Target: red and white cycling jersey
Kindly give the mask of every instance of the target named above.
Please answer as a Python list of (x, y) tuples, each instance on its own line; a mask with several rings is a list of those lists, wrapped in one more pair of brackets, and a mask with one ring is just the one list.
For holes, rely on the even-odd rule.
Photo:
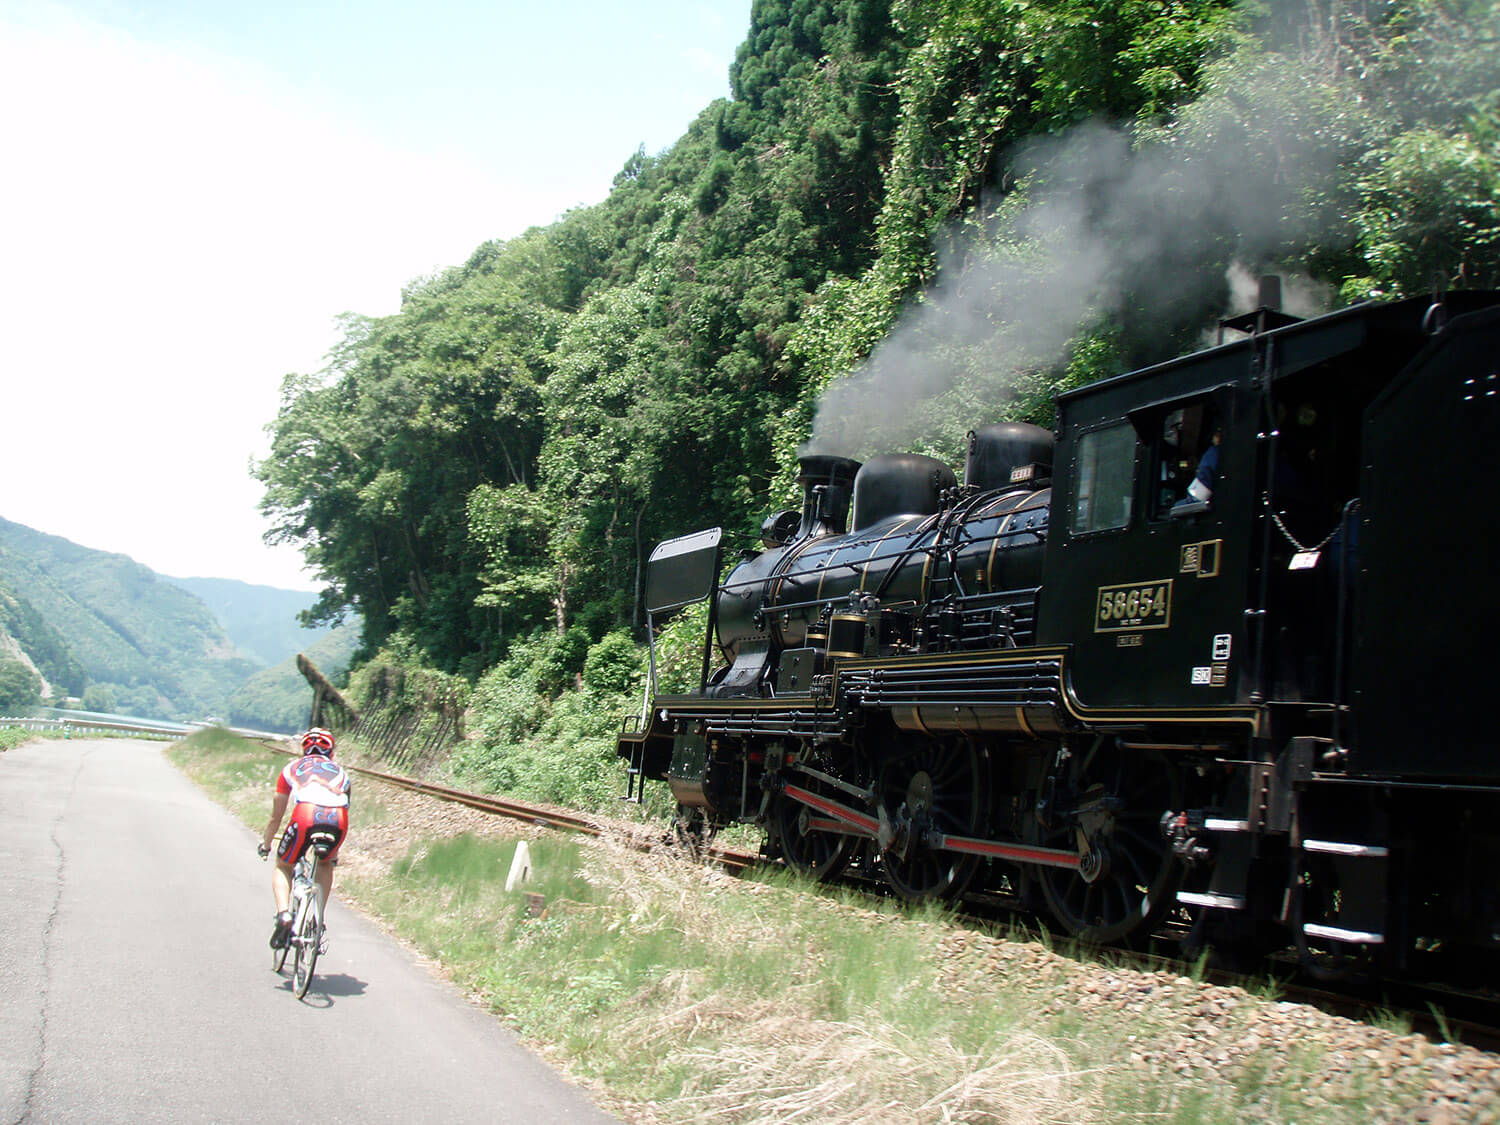
[(348, 807), (351, 788), (351, 778), (340, 766), (324, 756), (309, 754), (287, 765), (278, 776), (275, 793), (290, 795), (292, 804), (310, 804), (322, 807)]

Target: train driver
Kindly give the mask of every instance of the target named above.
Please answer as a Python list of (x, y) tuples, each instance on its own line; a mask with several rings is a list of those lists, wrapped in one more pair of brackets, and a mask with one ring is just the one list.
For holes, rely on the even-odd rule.
[(1212, 431), (1211, 443), (1200, 459), (1193, 479), (1188, 486), (1188, 497), (1180, 503), (1209, 503), (1217, 485), (1220, 467), (1220, 449), (1222, 438), (1222, 428), (1216, 424)]

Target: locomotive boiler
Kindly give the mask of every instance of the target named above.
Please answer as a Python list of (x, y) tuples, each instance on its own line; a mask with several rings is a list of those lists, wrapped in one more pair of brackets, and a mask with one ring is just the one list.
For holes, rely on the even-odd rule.
[(635, 782), (666, 781), (684, 822), (706, 829), (741, 820), (765, 826), (768, 853), (815, 879), (831, 879), (853, 862), (909, 900), (956, 896), (973, 887), (1015, 897), (1084, 941), (1135, 941), (1168, 916), (1218, 947), (1294, 947), (1312, 967), (1361, 965), (1405, 972), (1415, 958), (1474, 955), (1500, 947), (1500, 893), (1489, 873), (1500, 859), (1500, 738), (1487, 713), (1498, 609), (1486, 533), (1500, 524), (1500, 293), (1480, 292), (1353, 307), (1303, 321), (1264, 306), (1222, 325), (1218, 346), (1061, 395), (1055, 433), (1017, 422), (976, 426), (961, 475), (939, 460), (904, 452), (859, 462), (818, 452), (800, 459), (801, 507), (767, 518), (759, 545), (724, 575), (717, 528), (660, 544), (648, 565), (647, 606), (652, 617), (710, 598), (703, 674), (697, 691), (657, 696), (618, 742)]

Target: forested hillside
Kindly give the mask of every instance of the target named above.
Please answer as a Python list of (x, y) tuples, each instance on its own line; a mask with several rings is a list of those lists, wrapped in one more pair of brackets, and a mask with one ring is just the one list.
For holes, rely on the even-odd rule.
[(39, 702), (57, 700), (81, 694), (87, 681), (86, 671), (65, 640), (30, 603), (0, 583), (0, 713), (24, 713)]
[(1010, 417), (1049, 424), (1056, 390), (1188, 350), (1217, 317), (1249, 307), (1242, 289), (1257, 273), (1278, 272), (1303, 312), (1374, 296), (1500, 285), (1500, 14), (1488, 0), (1398, 0), (1378, 6), (1179, 0), (1123, 4), (1084, 0), (758, 0), (730, 76), (733, 98), (708, 105), (673, 148), (626, 158), (609, 197), (410, 285), (395, 316), (349, 319), (331, 366), (286, 380), (271, 455), (258, 469), (275, 538), (298, 543), (328, 584), (315, 615), (330, 621), (351, 605), (364, 613), (364, 653), (463, 677), (512, 719), (488, 727), (493, 761), (558, 717), (553, 701), (594, 663), (586, 691), (626, 690), (621, 654), (641, 635), (642, 562), (657, 540), (718, 523), (732, 548), (753, 544), (762, 515), (787, 503), (795, 449), (808, 440), (853, 457), (903, 447), (953, 460), (969, 427)]
[(0, 582), (46, 623), (49, 634), (58, 638), (67, 672), (58, 679), (74, 695), (83, 678), (65, 662), (69, 659), (86, 673), (87, 685), (81, 693), (86, 707), (163, 718), (199, 718), (218, 707), (231, 689), (255, 670), (256, 664), (239, 654), (209, 609), (197, 598), (122, 555), (94, 550), (0, 519)]
[(341, 629), (303, 627), (298, 616), (312, 604), (313, 595), (223, 579), (165, 579), (122, 555), (98, 551), (0, 519), (0, 713), (25, 713), (40, 702), (60, 706), (71, 696), (86, 710), (132, 714), (148, 718), (200, 719), (213, 713), (246, 728), (292, 730), (305, 720), (312, 693), (292, 663), (297, 652), (308, 652), (328, 676), (342, 677), (357, 637), (354, 619)]
[(308, 643), (291, 650), (292, 655), (256, 672), (231, 693), (223, 708), (223, 716), (230, 725), (288, 733), (298, 731), (307, 725), (313, 697), (312, 690), (297, 668), (296, 654), (303, 654), (332, 682), (343, 683), (359, 638), (359, 624), (351, 620), (336, 628), (323, 631)]

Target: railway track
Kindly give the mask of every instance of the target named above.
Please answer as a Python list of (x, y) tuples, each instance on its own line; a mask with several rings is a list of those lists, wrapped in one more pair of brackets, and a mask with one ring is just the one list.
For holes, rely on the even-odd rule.
[[(1363, 1022), (1395, 1016), (1408, 1020), (1413, 1030), (1437, 1041), (1458, 1042), (1493, 1053), (1500, 1053), (1500, 997), (1488, 991), (1466, 992), (1446, 983), (1398, 982), (1341, 991), (1298, 977), (1302, 970), (1294, 961), (1272, 961), (1267, 971), (1281, 981), (1280, 988), (1287, 1000)], [(452, 788), (345, 762), (344, 767), (353, 773), (405, 790), (537, 826), (598, 837), (614, 828), (601, 818)], [(965, 912), (955, 916), (961, 924), (983, 929), (1028, 922), (1023, 904), (1002, 895), (967, 896)], [(1140, 970), (1185, 975), (1195, 970), (1186, 958), (1111, 948), (1109, 956)], [(694, 854), (735, 874), (774, 864), (755, 854), (701, 844), (692, 847)], [(1264, 974), (1253, 981), (1241, 974), (1209, 968), (1202, 973), (1206, 981), (1227, 986), (1264, 985)], [(890, 894), (872, 877), (850, 880), (872, 897), (887, 898)], [(672, 837), (639, 838), (637, 845), (644, 851), (671, 841)], [(1161, 944), (1170, 947), (1180, 941), (1184, 934), (1165, 930), (1158, 935)], [(262, 744), (281, 755), (296, 756), (294, 752), (263, 738)]]
[[(360, 776), (377, 780), (397, 788), (457, 804), (491, 814), (544, 827), (598, 837), (611, 829), (603, 820), (578, 813), (465, 791), (345, 762), (341, 763), (345, 769)], [(762, 862), (758, 855), (720, 848), (711, 844), (694, 848), (699, 855), (737, 873)], [(261, 744), (284, 756), (295, 757), (297, 753), (263, 738)], [(642, 846), (654, 846), (659, 840)]]

